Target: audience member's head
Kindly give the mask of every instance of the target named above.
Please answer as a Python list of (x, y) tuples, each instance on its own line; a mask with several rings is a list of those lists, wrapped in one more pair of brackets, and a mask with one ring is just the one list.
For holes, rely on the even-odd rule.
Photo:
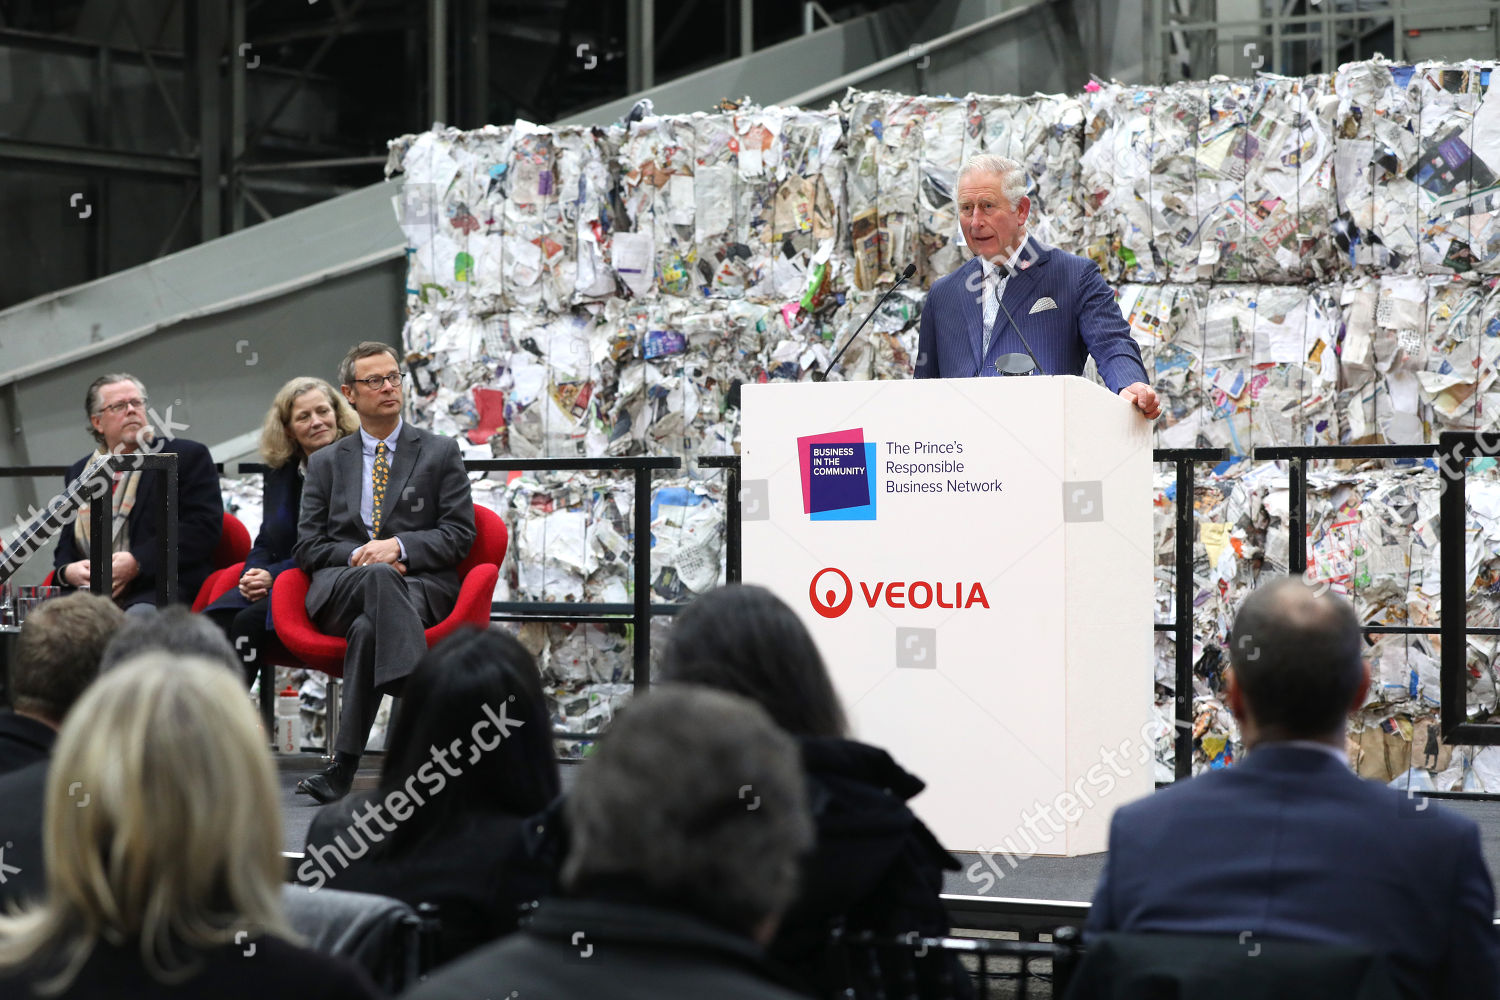
[[(463, 629), (439, 643), (422, 656), (406, 681), (381, 773), (380, 790), (383, 795), (406, 787), (419, 772), (432, 776), (443, 774), (433, 756), (441, 749), (459, 774), (448, 778), (375, 852), (403, 850), (434, 831), (451, 828), (463, 812), (489, 811), (524, 817), (539, 812), (559, 794), (560, 785), (549, 712), (541, 688), (539, 672), (531, 654), (511, 635), (503, 631)], [(419, 790), (429, 789), (436, 782), (425, 779)]]
[(229, 667), (237, 677), (243, 677), (244, 669), (241, 660), (221, 630), (207, 617), (193, 613), (181, 605), (173, 605), (152, 614), (131, 616), (106, 647), (100, 665), (100, 672), (106, 671), (139, 654), (153, 652), (200, 657)]
[(1364, 698), (1370, 677), (1361, 657), (1361, 624), (1348, 602), (1322, 588), (1311, 587), (1299, 577), (1284, 577), (1254, 589), (1241, 606), (1230, 635), (1229, 700), (1248, 743), (1303, 739), (1342, 742), (1347, 716)]
[(572, 840), (561, 874), (563, 886), (574, 895), (629, 893), (642, 902), (684, 911), (766, 942), (773, 936), (778, 919), (796, 896), (800, 856), (812, 846), (813, 830), (797, 746), (758, 705), (745, 699), (700, 687), (671, 686), (644, 696), (616, 719), (564, 802)]
[(673, 622), (660, 658), (659, 680), (703, 685), (746, 696), (763, 707), (782, 728), (796, 736), (839, 737), (847, 731), (844, 715), (823, 661), (810, 634), (792, 609), (764, 587), (731, 584), (714, 590), (694, 600)]
[(19, 916), (0, 919), (0, 966), (41, 964), (66, 984), (101, 939), (132, 949), (159, 982), (191, 974), (194, 954), (235, 941), (236, 933), (289, 935), (280, 900), (282, 830), (275, 774), (257, 720), (236, 674), (202, 659), (151, 653), (130, 660), (105, 674), (85, 692), (61, 728), (47, 779), (44, 825), (47, 890), (42, 902)]
[(126, 618), (123, 612), (110, 599), (83, 591), (43, 602), (29, 613), (20, 633), (11, 674), (12, 699), (14, 710), (57, 728), (82, 693), (97, 677), (104, 649)]
[(291, 461), (301, 461), (320, 448), (359, 429), (358, 417), (348, 403), (331, 385), (319, 378), (303, 376), (289, 380), (278, 391), (263, 421), (260, 448), (262, 459), (273, 468), (279, 468)]

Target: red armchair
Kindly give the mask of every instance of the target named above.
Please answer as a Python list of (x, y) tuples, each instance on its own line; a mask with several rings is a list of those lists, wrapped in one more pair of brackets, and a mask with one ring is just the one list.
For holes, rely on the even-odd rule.
[[(508, 532), (503, 519), (487, 508), (475, 506), (476, 538), (468, 554), (457, 568), (460, 581), (460, 590), (454, 609), (444, 620), (425, 630), (426, 644), (431, 647), (465, 624), (483, 628), (489, 626), (491, 604), (500, 566), (508, 546)], [(341, 677), (347, 643), (343, 637), (323, 634), (312, 623), (306, 609), (306, 598), (310, 580), (302, 570), (293, 567), (278, 575), (272, 589), (272, 613), (277, 636), (290, 652), (306, 665), (335, 677)]]

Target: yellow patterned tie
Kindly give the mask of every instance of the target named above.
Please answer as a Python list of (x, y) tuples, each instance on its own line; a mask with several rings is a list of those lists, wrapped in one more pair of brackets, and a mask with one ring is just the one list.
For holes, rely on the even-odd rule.
[(372, 517), (371, 538), (378, 537), (385, 493), (390, 471), (386, 455), (387, 447), (385, 441), (379, 441), (377, 445), (372, 471)]

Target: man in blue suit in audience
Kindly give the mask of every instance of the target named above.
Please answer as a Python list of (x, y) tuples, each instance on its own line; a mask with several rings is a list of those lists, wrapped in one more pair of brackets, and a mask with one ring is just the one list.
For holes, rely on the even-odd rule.
[(1104, 384), (1136, 406), (1149, 419), (1160, 414), (1159, 398), (1149, 385), (1141, 357), (1111, 290), (1092, 261), (1042, 244), (1025, 231), (1030, 208), (1023, 165), (1001, 156), (982, 154), (970, 158), (959, 171), (956, 198), (961, 230), (975, 258), (931, 285), (920, 319), (916, 378), (993, 376), (1003, 374), (1002, 356), (1033, 349), (1043, 375), (1082, 374), (1086, 355), (1092, 355)]
[(1345, 747), (1345, 716), (1363, 703), (1371, 678), (1361, 655), (1361, 626), (1349, 603), (1291, 576), (1256, 589), (1243, 604), (1231, 632), (1227, 697), (1248, 753), (1238, 765), (1187, 780), (1119, 810), (1113, 818), (1106, 860), (1085, 932), (1194, 933), (1253, 939), (1292, 939), (1358, 948), (1384, 956), (1408, 997), (1491, 998), (1500, 990), (1500, 945), (1493, 927), (1494, 895), (1475, 823), (1428, 801), (1359, 778), (1350, 770)]

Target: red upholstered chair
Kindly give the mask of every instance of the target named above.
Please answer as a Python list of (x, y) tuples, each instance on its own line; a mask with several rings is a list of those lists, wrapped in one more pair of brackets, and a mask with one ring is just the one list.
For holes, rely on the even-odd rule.
[[(487, 508), (475, 506), (476, 538), (468, 554), (457, 568), (461, 586), (454, 609), (444, 620), (425, 630), (426, 643), (431, 647), (465, 624), (483, 628), (489, 626), (491, 604), (500, 566), (508, 547), (508, 532), (503, 519)], [(278, 575), (272, 589), (272, 614), (277, 635), (291, 653), (308, 666), (341, 678), (347, 645), (343, 637), (323, 634), (312, 623), (305, 608), (310, 579), (301, 569), (291, 568)]]

